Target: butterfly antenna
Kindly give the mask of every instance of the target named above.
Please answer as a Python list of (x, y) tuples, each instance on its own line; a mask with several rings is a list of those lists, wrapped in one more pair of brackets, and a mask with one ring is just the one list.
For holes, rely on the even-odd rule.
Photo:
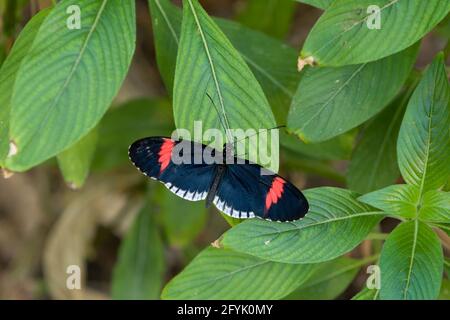
[[(268, 128), (260, 129), (261, 130), (266, 130), (268, 131), (277, 129), (284, 128), (287, 126), (285, 125), (279, 125), (281, 126), (277, 126), (272, 128)], [(237, 142), (244, 140), (251, 137), (259, 134), (261, 132), (257, 132), (253, 134), (245, 137), (236, 141)]]
[[(282, 128), (286, 128), (286, 125), (280, 125), (272, 128), (268, 128), (260, 129), (261, 130), (266, 130), (268, 131)], [(241, 139), (237, 140), (236, 139), (236, 143), (238, 142), (246, 139), (259, 134), (261, 132), (257, 132), (253, 134), (245, 137)], [(237, 155), (237, 157), (247, 156), (247, 151), (245, 154), (241, 155)]]

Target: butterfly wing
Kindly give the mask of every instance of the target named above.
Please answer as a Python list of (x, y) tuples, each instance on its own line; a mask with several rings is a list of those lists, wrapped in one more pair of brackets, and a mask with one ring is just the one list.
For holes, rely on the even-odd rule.
[(261, 175), (262, 167), (256, 164), (250, 163), (244, 164), (229, 164), (214, 199), (215, 206), (222, 212), (235, 218), (251, 218), (257, 216), (276, 221), (291, 221), (296, 220), (304, 216), (308, 210), (308, 202), (302, 193), (293, 185), (288, 181), (281, 177), (275, 174), (269, 175)]
[(212, 181), (215, 165), (204, 163), (202, 155), (204, 150), (209, 147), (201, 144), (185, 140), (177, 141), (164, 137), (149, 137), (137, 141), (132, 144), (129, 149), (129, 158), (138, 169), (147, 176), (161, 182), (173, 193), (187, 200), (194, 201), (205, 200)]

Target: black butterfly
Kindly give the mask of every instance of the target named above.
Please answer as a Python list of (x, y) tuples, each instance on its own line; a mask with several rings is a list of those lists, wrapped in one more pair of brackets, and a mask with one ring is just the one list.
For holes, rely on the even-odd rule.
[[(261, 175), (262, 166), (246, 160), (234, 157), (232, 164), (226, 159), (230, 144), (226, 144), (223, 150), (217, 154), (215, 149), (205, 145), (185, 140), (176, 141), (166, 137), (149, 137), (134, 142), (129, 149), (129, 156), (134, 165), (147, 176), (163, 183), (171, 191), (182, 198), (192, 201), (206, 200), (207, 207), (213, 203), (222, 212), (235, 218), (251, 218), (255, 216), (276, 221), (290, 221), (299, 219), (307, 213), (309, 207), (306, 198), (295, 186), (283, 178), (275, 174), (267, 175)], [(224, 158), (223, 164), (206, 162), (202, 156), (205, 151), (212, 155)], [(176, 164), (173, 160), (173, 156), (179, 152), (178, 156), (192, 160), (185, 163)]]

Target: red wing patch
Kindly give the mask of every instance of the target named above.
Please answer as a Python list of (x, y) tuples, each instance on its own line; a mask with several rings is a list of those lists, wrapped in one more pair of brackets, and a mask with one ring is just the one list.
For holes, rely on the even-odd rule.
[(164, 138), (164, 142), (161, 146), (161, 148), (158, 154), (158, 161), (160, 164), (160, 173), (164, 171), (170, 163), (172, 151), (175, 144), (175, 141), (168, 139)]
[(272, 182), (272, 184), (266, 196), (265, 205), (265, 211), (267, 212), (272, 205), (272, 204), (276, 204), (283, 194), (285, 181), (281, 178), (280, 177), (276, 177)]

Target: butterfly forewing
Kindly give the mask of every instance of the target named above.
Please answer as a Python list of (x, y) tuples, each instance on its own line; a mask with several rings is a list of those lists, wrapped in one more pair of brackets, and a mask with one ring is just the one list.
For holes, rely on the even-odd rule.
[[(209, 147), (190, 141), (177, 141), (164, 137), (151, 137), (139, 140), (132, 144), (129, 149), (129, 156), (134, 165), (142, 172), (148, 176), (163, 183), (173, 193), (187, 200), (194, 201), (202, 200), (206, 198), (214, 173), (214, 166), (201, 161), (202, 157), (196, 156), (195, 153), (202, 153), (203, 150)], [(175, 163), (176, 159), (180, 160)]]

